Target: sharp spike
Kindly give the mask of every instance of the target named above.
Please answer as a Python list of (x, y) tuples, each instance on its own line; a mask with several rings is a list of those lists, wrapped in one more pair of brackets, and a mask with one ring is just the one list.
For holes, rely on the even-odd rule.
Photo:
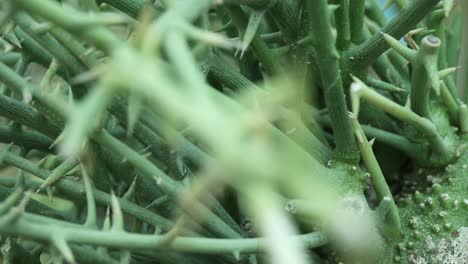
[(258, 11), (253, 11), (250, 16), (249, 19), (247, 27), (244, 33), (241, 49), (241, 52), (240, 57), (242, 58), (245, 52), (256, 34), (261, 21), (262, 21), (266, 10), (260, 10)]
[(86, 193), (87, 209), (87, 213), (86, 220), (84, 225), (89, 228), (96, 229), (97, 228), (96, 217), (96, 207), (92, 183), (91, 180), (83, 163), (80, 163), (80, 164), (84, 186)]
[(111, 196), (112, 216), (112, 230), (115, 231), (124, 231), (124, 227), (123, 216), (119, 202), (119, 201), (116, 195), (112, 191)]
[(67, 263), (71, 264), (75, 264), (76, 262), (74, 257), (72, 251), (68, 245), (66, 241), (62, 236), (58, 235), (56, 235), (52, 240), (52, 242), (55, 247), (61, 254), (67, 262)]
[(38, 189), (38, 193), (39, 192), (44, 189), (51, 186), (58, 181), (67, 175), (67, 173), (71, 170), (78, 164), (78, 160), (72, 157), (73, 158), (68, 158), (63, 162), (56, 168), (55, 168), (46, 180), (42, 183)]
[(135, 177), (127, 191), (126, 191), (122, 197), (122, 199), (127, 200), (131, 200), (135, 193), (136, 189), (136, 185), (137, 177)]
[(414, 60), (416, 56), (416, 51), (412, 50), (405, 46), (397, 40), (388, 34), (381, 32), (384, 38), (389, 45), (404, 58), (410, 62)]

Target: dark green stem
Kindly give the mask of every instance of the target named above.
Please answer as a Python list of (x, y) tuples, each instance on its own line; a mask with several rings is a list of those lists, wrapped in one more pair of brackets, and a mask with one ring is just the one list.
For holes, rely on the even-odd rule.
[(317, 61), (320, 66), (320, 74), (325, 96), (325, 102), (331, 118), (333, 130), (336, 140), (336, 148), (335, 153), (337, 159), (350, 162), (355, 162), (358, 158), (358, 152), (353, 133), (352, 127), (348, 115), (343, 86), (340, 73), (339, 62), (339, 56), (336, 49), (331, 30), (331, 26), (330, 15), (327, 1), (322, 0), (316, 1), (306, 1), (306, 6), (309, 18), (311, 33), (313, 40), (313, 45), (312, 47), (315, 51)]

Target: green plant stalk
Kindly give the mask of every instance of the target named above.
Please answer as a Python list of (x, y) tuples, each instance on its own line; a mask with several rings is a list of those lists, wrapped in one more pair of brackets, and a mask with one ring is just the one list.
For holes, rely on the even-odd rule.
[(118, 0), (96, 0), (97, 4), (105, 3), (114, 7), (126, 13), (130, 16), (134, 18), (137, 18), (141, 12), (142, 9), (150, 6), (147, 1), (143, 0), (130, 0), (126, 1)]
[[(42, 134), (35, 131), (20, 129), (10, 126), (0, 125), (0, 142), (7, 143), (12, 142), (17, 145), (29, 149), (36, 149), (40, 151), (49, 152), (51, 151), (50, 146), (53, 142), (50, 138)], [(3, 116), (1, 113), (4, 111), (0, 110), (0, 115)], [(0, 96), (0, 103), (2, 102), (2, 98)]]
[(336, 45), (339, 50), (345, 50), (349, 48), (351, 41), (351, 37), (350, 14), (350, 0), (339, 0), (335, 2), (339, 6), (335, 12), (335, 19), (337, 32)]
[[(462, 25), (464, 17), (460, 8), (456, 8), (454, 11), (453, 20), (451, 23), (446, 26), (446, 31), (447, 37), (446, 42), (447, 42), (446, 46), (446, 50), (447, 61), (448, 65), (459, 65), (459, 61), (461, 49), (461, 45), (460, 45), (463, 34), (462, 28), (464, 28)], [(458, 89), (457, 91), (458, 95), (459, 93)]]
[[(447, 38), (446, 31), (444, 27), (445, 20), (445, 13), (443, 9), (441, 9), (432, 12), (428, 19), (427, 23), (428, 27), (435, 30), (434, 34), (441, 40), (439, 51), (439, 55), (437, 60), (439, 69), (445, 69), (449, 67), (447, 56)], [(453, 97), (458, 98), (458, 94), (456, 88), (456, 84), (452, 75), (446, 77), (446, 84)], [(455, 64), (451, 66), (457, 66)]]
[[(342, 58), (342, 74), (343, 78), (348, 78), (349, 74), (363, 69), (372, 64), (375, 60), (377, 58), (389, 48), (389, 46), (386, 42), (381, 34), (378, 33), (357, 47), (350, 50), (345, 57)], [(397, 39), (399, 39), (404, 36), (407, 32), (415, 27), (433, 8), (440, 0), (417, 0), (411, 2), (402, 9), (400, 13), (381, 29), (381, 31), (390, 35)]]
[(440, 93), (442, 100), (447, 108), (450, 116), (451, 121), (455, 124), (459, 124), (459, 120), (458, 120), (460, 109), (460, 105), (453, 97), (449, 89), (443, 80), (442, 82), (441, 80), (440, 89)]
[(18, 25), (29, 35), (43, 47), (51, 47), (47, 50), (53, 55), (53, 57), (57, 59), (61, 65), (63, 65), (69, 69), (71, 74), (76, 74), (82, 72), (86, 69), (83, 64), (79, 61), (66, 49), (55, 39), (48, 33), (37, 33), (32, 29), (40, 25), (28, 15), (24, 13), (20, 13), (15, 16), (15, 20)]
[[(0, 219), (0, 229), (4, 234), (17, 235), (34, 239), (51, 242), (53, 238), (53, 234), (60, 234), (65, 239), (67, 243), (78, 243), (83, 244), (105, 246), (113, 248), (134, 249), (171, 250), (190, 253), (209, 254), (220, 254), (249, 253), (264, 252), (267, 239), (258, 238), (242, 239), (218, 239), (202, 238), (180, 237), (176, 238), (168, 245), (165, 235), (148, 235), (128, 233), (122, 231), (110, 232), (85, 229), (78, 225), (73, 227), (57, 225), (52, 226), (30, 221), (21, 217), (15, 222), (5, 226), (5, 216)], [(321, 233), (315, 232), (295, 237), (299, 243), (303, 244), (309, 248), (320, 247), (328, 242)]]
[[(366, 125), (360, 125), (367, 137), (376, 139), (376, 141), (401, 151), (406, 154), (406, 155), (415, 159), (420, 159), (418, 149), (416, 145), (404, 137), (381, 129)], [(325, 127), (331, 127), (331, 123), (329, 118), (324, 117), (315, 115), (315, 119), (317, 120), (319, 124)]]
[(372, 147), (369, 143), (364, 132), (363, 131), (358, 122), (357, 119), (353, 119), (353, 125), (354, 127), (358, 145), (360, 150), (363, 161), (370, 175), (372, 183), (378, 197), (382, 202), (385, 197), (392, 199), (391, 200), (389, 211), (387, 214), (387, 221), (388, 225), (387, 228), (392, 239), (397, 240), (401, 239), (401, 225), (399, 216), (398, 209), (393, 199), (393, 196), (387, 183), (377, 160), (373, 152)]
[[(362, 83), (355, 83), (356, 87), (352, 89), (351, 93), (358, 96), (357, 100), (361, 98), (365, 99), (367, 102), (377, 106), (393, 116), (416, 127), (428, 140), (440, 159), (444, 161), (450, 160), (453, 158), (453, 154), (450, 149), (445, 143), (437, 131), (433, 123), (429, 120), (416, 114), (406, 107), (401, 106), (367, 87)], [(353, 101), (353, 112), (356, 112), (356, 105), (359, 102)]]
[[(36, 200), (32, 199), (26, 206), (25, 210), (29, 212), (28, 215), (33, 216), (40, 217), (38, 215), (52, 217), (46, 219), (51, 219), (51, 221), (60, 221), (57, 219), (62, 219), (68, 222), (75, 222), (75, 219), (62, 212), (52, 208)], [(8, 188), (4, 186), (0, 186), (0, 197), (4, 203), (8, 203), (15, 202), (15, 200), (25, 196), (24, 195), (21, 189), (15, 189), (14, 185), (13, 188)], [(1, 211), (5, 211), (8, 206), (4, 206), (0, 208)], [(15, 185), (19, 182), (15, 181)]]
[[(22, 103), (12, 98), (0, 94), (0, 115), (8, 119), (13, 120), (21, 124), (33, 129), (46, 136), (50, 138), (50, 142), (54, 142), (51, 140), (56, 137), (60, 132), (59, 127), (56, 126), (44, 117), (39, 113), (32, 107)], [(50, 148), (50, 145), (46, 146)]]
[(270, 6), (278, 1), (276, 0), (223, 0), (222, 4), (233, 5), (245, 5), (250, 6), (256, 8), (263, 8), (266, 6)]
[[(392, 76), (392, 81), (399, 86), (408, 90), (409, 90), (410, 82), (409, 74), (407, 66), (408, 62), (394, 50), (390, 49), (381, 55), (376, 61), (373, 65), (375, 65), (381, 61), (381, 58), (391, 65), (390, 72), (390, 76)], [(379, 31), (372, 31), (373, 35), (374, 34)]]
[[(464, 96), (464, 102), (467, 103), (468, 101), (468, 46), (468, 34), (467, 30), (464, 30), (463, 33), (462, 42), (461, 46), (462, 48), (460, 61), (464, 67), (463, 68), (463, 73), (459, 79), (458, 83), (458, 89), (462, 91)], [(468, 3), (465, 1), (461, 1), (462, 6), (463, 18), (463, 27), (464, 29), (468, 28), (468, 16), (466, 15), (468, 12)]]
[(5, 64), (9, 66), (13, 66), (14, 65), (20, 60), (21, 56), (21, 54), (16, 52), (5, 52), (1, 54), (0, 55), (0, 61)]
[(331, 31), (330, 16), (327, 2), (323, 0), (317, 1), (306, 1), (306, 6), (309, 18), (311, 33), (314, 39), (312, 47), (316, 54), (321, 54), (316, 58), (319, 65), (321, 65), (320, 72), (321, 79), (325, 95), (325, 100), (332, 122), (332, 126), (335, 137), (336, 146), (335, 153), (337, 159), (349, 162), (355, 162), (358, 158), (358, 153), (352, 129), (351, 123), (349, 119), (339, 67), (339, 56), (336, 50)]
[[(420, 48), (417, 52), (415, 59), (411, 61), (413, 68), (411, 82), (410, 101), (411, 99), (411, 109), (417, 114), (430, 120), (432, 120), (432, 118), (429, 101), (430, 101), (430, 93), (433, 87), (440, 87), (440, 85), (437, 70), (438, 49), (440, 45), (440, 40), (435, 37), (428, 36), (423, 39), (421, 43)], [(440, 88), (435, 90), (440, 90)]]
[(276, 4), (266, 6), (270, 6), (269, 14), (276, 23), (276, 24), (285, 37), (285, 40), (290, 43), (292, 43), (297, 40), (300, 35), (301, 25), (299, 17), (297, 15), (300, 11), (301, 6), (297, 1), (293, 0), (285, 0), (281, 1), (275, 0), (271, 0), (269, 1)]
[(362, 43), (365, 39), (364, 32), (363, 32), (365, 13), (365, 0), (351, 0), (349, 4), (349, 12), (351, 39), (353, 43), (358, 45), (358, 44)]
[[(21, 45), (22, 52), (29, 55), (32, 58), (38, 63), (46, 68), (51, 64), (52, 60), (52, 55), (23, 30), (21, 27), (15, 27), (14, 33), (22, 40)], [(58, 71), (61, 75), (66, 77), (67, 73), (62, 69), (58, 69)]]

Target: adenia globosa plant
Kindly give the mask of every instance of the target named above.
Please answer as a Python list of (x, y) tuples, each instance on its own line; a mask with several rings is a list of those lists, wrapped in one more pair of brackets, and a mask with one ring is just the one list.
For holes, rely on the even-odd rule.
[(377, 1), (373, 0), (4, 0), (0, 1), (0, 164), (0, 242), (3, 263), (269, 263), (280, 264), (333, 263), (408, 263), (459, 264), (468, 263), (468, 69), (468, 18), (468, 1), (410, 0)]

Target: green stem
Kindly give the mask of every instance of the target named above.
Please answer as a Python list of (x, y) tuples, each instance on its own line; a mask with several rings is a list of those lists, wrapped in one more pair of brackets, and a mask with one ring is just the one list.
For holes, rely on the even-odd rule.
[(440, 87), (440, 85), (437, 70), (437, 65), (438, 51), (441, 41), (437, 37), (431, 36), (426, 36), (422, 41), (419, 49), (414, 60), (411, 61), (413, 68), (411, 82), (410, 101), (411, 99), (411, 109), (417, 114), (430, 120), (432, 119), (430, 107), (430, 93), (433, 87)]
[[(49, 147), (52, 145), (53, 141), (48, 137), (42, 134), (35, 131), (22, 129), (18, 129), (14, 127), (4, 125), (0, 125), (0, 142), (7, 143), (12, 142), (17, 145), (29, 149), (35, 149), (46, 152), (50, 152), (51, 150)], [(2, 114), (4, 109), (0, 108), (0, 116), (4, 116)], [(3, 96), (0, 96), (0, 105), (2, 102)]]
[(330, 15), (327, 1), (322, 0), (316, 1), (306, 1), (306, 7), (308, 12), (311, 32), (314, 40), (312, 48), (315, 50), (317, 62), (320, 66), (320, 74), (325, 96), (325, 102), (329, 111), (332, 122), (332, 126), (336, 141), (336, 148), (335, 152), (337, 159), (349, 162), (355, 162), (358, 158), (358, 153), (350, 120), (349, 121), (342, 81), (340, 75), (339, 60), (339, 56), (336, 50), (331, 30), (331, 26)]
[(350, 17), (350, 0), (340, 0), (336, 2), (339, 6), (335, 12), (335, 17), (337, 34), (336, 45), (339, 50), (344, 50), (348, 49), (351, 41)]
[[(342, 71), (344, 78), (347, 78), (348, 74), (353, 72), (362, 70), (373, 63), (382, 53), (386, 51), (389, 47), (381, 33), (377, 33), (371, 38), (357, 47), (350, 50), (346, 57), (344, 57), (342, 61), (343, 66)], [(397, 39), (402, 38), (406, 33), (417, 25), (433, 8), (441, 0), (416, 0), (405, 6), (397, 16), (384, 27), (383, 27), (381, 31), (390, 35)]]
[(350, 24), (351, 37), (352, 41), (354, 44), (358, 44), (362, 43), (365, 39), (363, 32), (365, 12), (365, 0), (350, 0), (349, 14)]
[(392, 194), (377, 160), (373, 152), (372, 148), (367, 139), (357, 119), (353, 119), (353, 125), (354, 127), (358, 145), (361, 152), (361, 156), (366, 167), (371, 176), (371, 180), (374, 187), (377, 195), (380, 200), (387, 199), (391, 199), (390, 208), (387, 218), (389, 235), (394, 239), (397, 240), (401, 237), (401, 226), (398, 209), (393, 199)]
[(393, 116), (416, 127), (428, 140), (435, 151), (444, 162), (449, 161), (453, 158), (453, 154), (450, 148), (445, 143), (437, 131), (433, 123), (429, 120), (416, 114), (409, 109), (398, 104), (381, 95), (363, 84), (361, 81), (353, 84), (351, 89), (351, 93), (353, 104), (353, 112), (356, 113), (359, 102), (354, 100), (362, 98), (367, 102), (376, 106)]
[[(202, 254), (232, 254), (236, 252), (243, 253), (251, 253), (264, 252), (268, 240), (264, 238), (236, 239), (217, 239), (205, 238), (177, 237), (168, 245), (164, 235), (148, 235), (123, 232), (111, 232), (83, 229), (82, 226), (68, 227), (58, 225), (54, 226), (46, 225), (30, 221), (20, 218), (14, 223), (8, 225), (0, 224), (0, 229), (3, 234), (7, 234), (19, 236), (45, 241), (51, 241), (53, 238), (53, 234), (61, 234), (68, 243), (75, 243), (136, 250), (139, 249), (149, 249), (170, 250), (182, 252)], [(321, 246), (328, 242), (320, 232), (306, 234), (293, 237), (299, 243), (309, 248), (313, 248)], [(4, 219), (0, 218), (0, 221)]]
[(463, 92), (464, 96), (464, 102), (467, 103), (468, 101), (468, 30), (466, 30), (468, 27), (468, 16), (465, 14), (468, 14), (468, 1), (460, 1), (462, 5), (463, 19), (463, 24), (462, 28), (464, 29), (463, 34), (462, 43), (460, 44), (462, 48), (461, 57), (460, 61), (464, 67), (463, 68), (463, 74), (459, 74), (461, 75), (459, 79), (458, 85), (458, 89), (459, 89)]

